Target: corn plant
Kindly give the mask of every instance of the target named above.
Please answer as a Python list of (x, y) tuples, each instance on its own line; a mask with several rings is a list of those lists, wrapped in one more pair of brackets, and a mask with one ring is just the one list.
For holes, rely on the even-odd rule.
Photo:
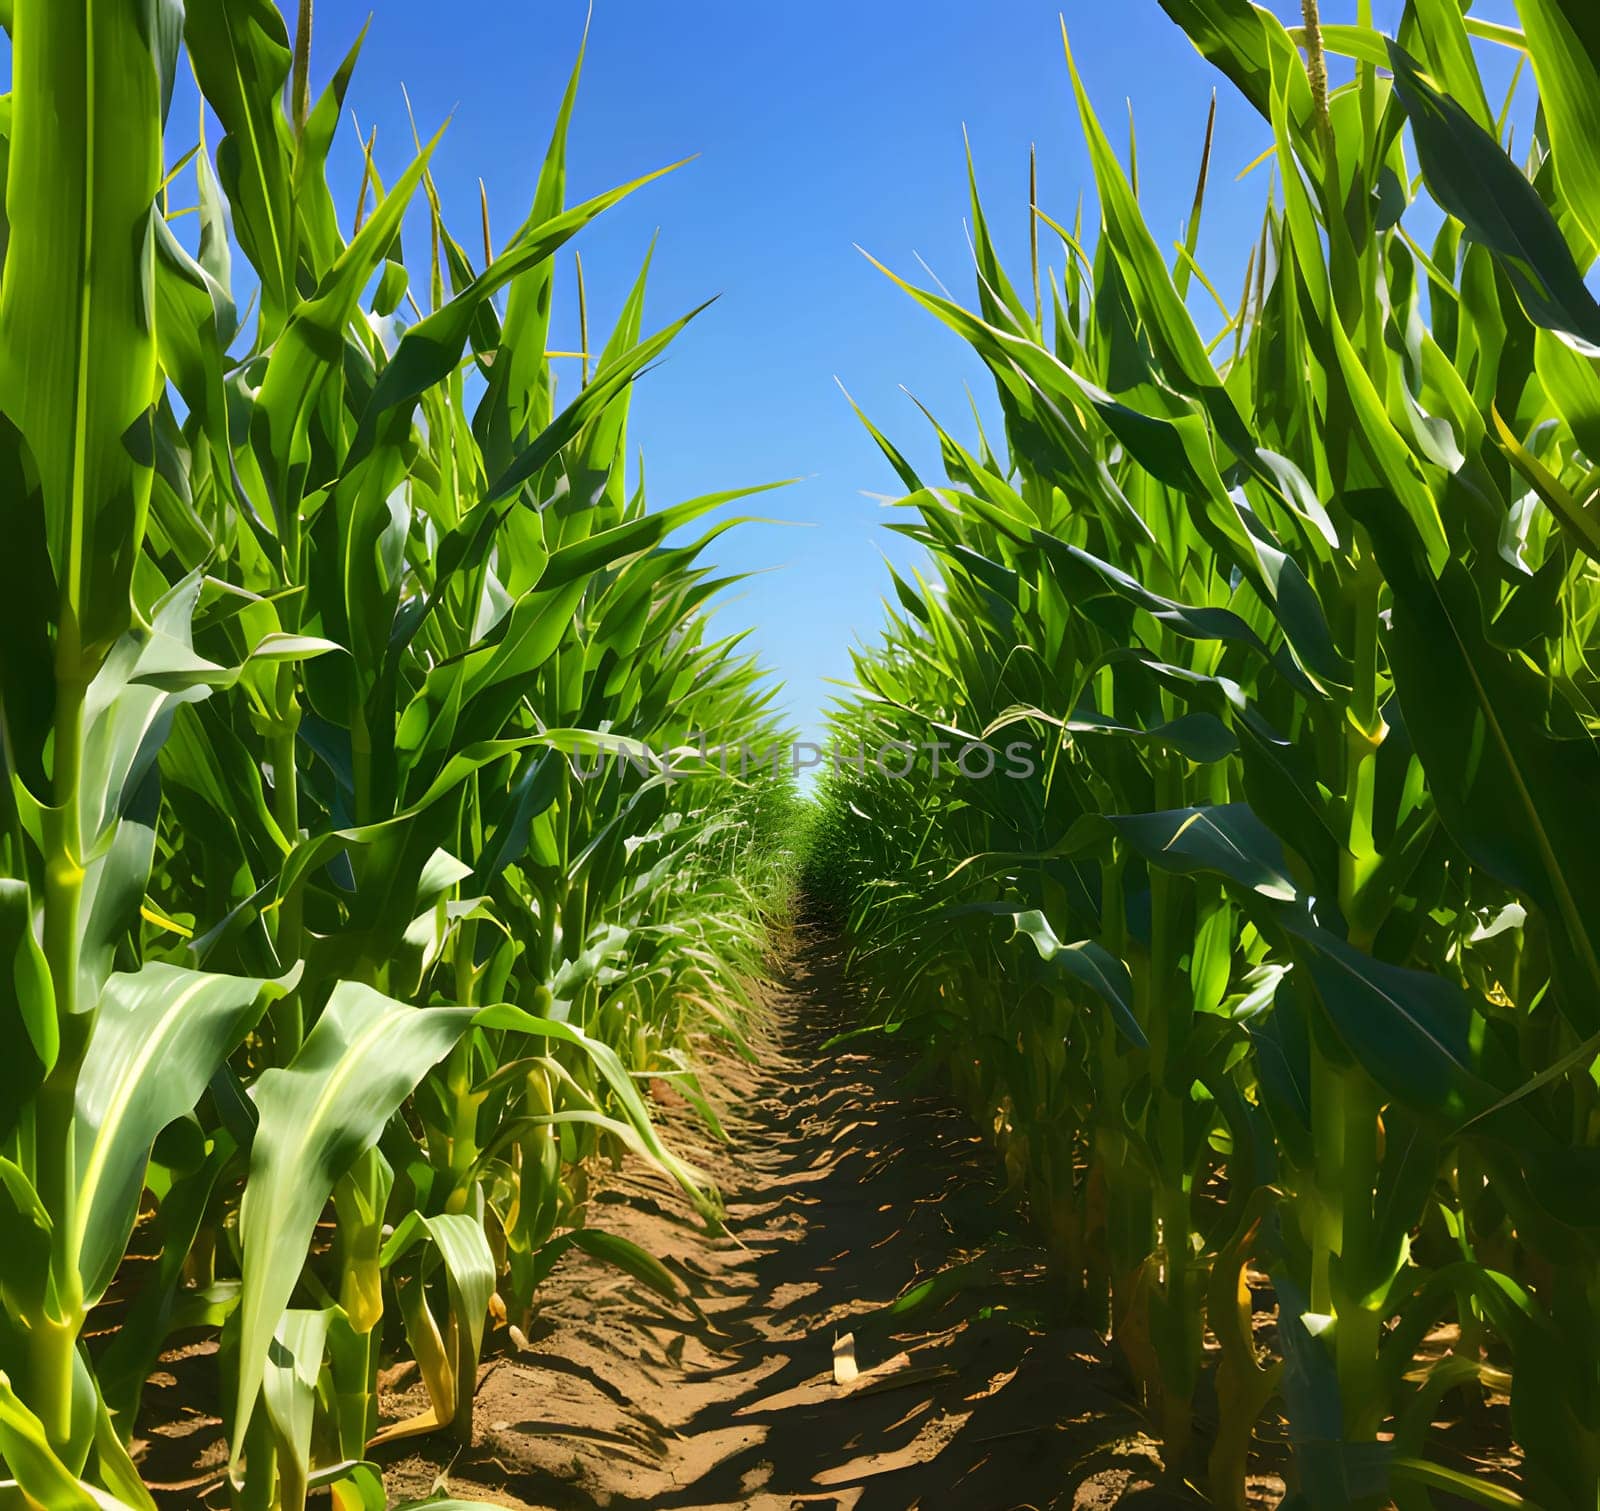
[[(1598, 43), (1584, 5), (1525, 0), (1517, 27), (1478, 21), (1451, 0), (1412, 0), (1392, 37), (1360, 6), (1354, 23), (1288, 29), (1244, 0), (1162, 0), (1165, 9), (1271, 127), (1274, 183), (1239, 305), (1229, 308), (1204, 277), (1198, 256), (1206, 161), (1182, 243), (1164, 252), (1067, 56), (1099, 199), (1093, 226), (1029, 209), (1066, 264), (1022, 293), (1002, 268), (974, 189), (975, 306), (905, 285), (988, 364), (1004, 419), (1004, 444), (970, 451), (939, 429), (945, 481), (928, 485), (874, 429), (907, 489), (904, 531), (930, 552), (938, 583), (899, 578), (882, 644), (856, 656), (858, 691), (834, 716), (843, 746), (901, 740), (994, 754), (1021, 738), (1032, 771), (976, 782), (921, 758), (902, 779), (844, 762), (824, 782), (812, 882), (847, 896), (856, 960), (881, 985), (885, 1014), (918, 1034), (998, 1139), (1084, 1312), (1112, 1333), (1162, 1432), (1173, 1473), (1207, 1480), (1218, 1503), (1242, 1506), (1253, 1433), (1269, 1408), (1285, 1414), (1305, 1504), (1425, 1506), (1440, 1488), (1493, 1505), (1521, 1501), (1442, 1457), (1431, 1432), (1441, 1401), (1507, 1391), (1528, 1504), (1586, 1507), (1600, 1487), (1594, 1388), (1596, 1230), (1578, 1195), (1595, 1161), (1592, 905), (1594, 709), (1596, 303), (1583, 279), (1596, 253)], [(1474, 55), (1507, 46), (1528, 58), (1540, 93), (1537, 138), (1521, 167), (1505, 150), (1509, 102), (1491, 109)], [(1256, 1341), (1252, 1273), (1278, 1312), (1276, 1355)], [(1197, 1385), (1211, 1371), (1217, 1420), (1197, 1422)], [(1424, 1363), (1422, 1340), (1443, 1322), (1452, 1347)], [(1329, 88), (1328, 57), (1347, 58), (1348, 81)]]
[[(369, 1445), (423, 1430), (469, 1435), (477, 1363), (490, 1319), (527, 1321), (538, 1283), (577, 1245), (672, 1293), (671, 1273), (623, 1239), (582, 1226), (593, 1160), (629, 1150), (667, 1171), (711, 1224), (716, 1193), (660, 1140), (637, 1088), (641, 1074), (669, 1076), (700, 1103), (693, 1052), (708, 1036), (738, 1042), (747, 1008), (741, 987), (781, 898), (783, 793), (762, 794), (704, 762), (679, 774), (657, 754), (697, 735), (772, 744), (781, 732), (758, 668), (704, 616), (722, 581), (696, 559), (730, 520), (682, 533), (739, 492), (652, 510), (626, 469), (630, 385), (687, 322), (644, 331), (645, 273), (558, 393), (548, 341), (558, 252), (593, 219), (658, 173), (569, 208), (563, 172), (576, 69), (526, 218), (497, 250), (484, 203), (481, 256), (449, 234), (422, 141), (390, 185), (370, 139), (357, 203), (337, 208), (325, 178), (361, 39), (311, 97), (311, 5), (293, 31), (269, 2), (21, 0), (4, 8), (15, 66), (6, 116), (6, 258), (0, 281), (0, 449), (8, 539), (2, 663), (5, 1106), (0, 1150), (7, 1251), (0, 1263), (0, 1498), (26, 1506), (153, 1505), (128, 1450), (144, 1382), (175, 1331), (216, 1339), (235, 1506), (297, 1508), (318, 1485), (348, 1508), (385, 1504)], [(415, 1354), (431, 1407), (412, 1422), (379, 1423), (376, 1371), (396, 1346)], [(168, 108), (179, 69), (191, 69), (222, 138), (170, 159)], [(121, 1263), (138, 1222), (157, 1252), (136, 1292)], [(84, 1334), (102, 1302), (117, 1308), (110, 1339), (91, 1353)], [(583, 763), (619, 743), (638, 757), (585, 781)], [(431, 254), (408, 263), (402, 241), (421, 226)], [(242, 262), (253, 293), (242, 314), (233, 271)]]

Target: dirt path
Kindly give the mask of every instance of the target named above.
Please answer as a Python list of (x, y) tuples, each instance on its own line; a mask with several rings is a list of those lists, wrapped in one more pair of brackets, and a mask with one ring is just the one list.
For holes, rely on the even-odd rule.
[[(887, 1055), (821, 1047), (851, 1021), (851, 1004), (827, 936), (801, 933), (783, 977), (771, 990), (772, 1030), (755, 1066), (721, 1060), (712, 1079), (731, 1142), (717, 1145), (681, 1106), (663, 1110), (671, 1137), (715, 1178), (727, 1202), (728, 1236), (704, 1234), (666, 1182), (630, 1164), (590, 1204), (590, 1222), (633, 1239), (669, 1264), (693, 1301), (676, 1307), (586, 1256), (572, 1253), (553, 1277), (527, 1349), (487, 1362), (479, 1379), (475, 1447), (452, 1458), (449, 1446), (425, 1440), (388, 1466), (391, 1493), (491, 1496), (511, 1507), (606, 1507), (976, 1511), (1176, 1504), (1151, 1486), (1156, 1466), (1097, 1338), (1054, 1321), (1040, 1251), (1011, 1233), (992, 1154), (953, 1108), (904, 1087), (906, 1065)], [(834, 1340), (849, 1332), (863, 1374), (853, 1389), (835, 1383)], [(385, 1403), (398, 1411), (421, 1408), (410, 1392)]]

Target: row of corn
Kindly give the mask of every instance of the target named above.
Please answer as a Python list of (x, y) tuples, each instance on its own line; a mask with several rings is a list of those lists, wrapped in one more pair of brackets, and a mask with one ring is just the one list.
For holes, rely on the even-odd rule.
[[(809, 862), (813, 884), (845, 897), (855, 958), (902, 1038), (916, 1037), (994, 1134), (1078, 1306), (1116, 1339), (1172, 1470), (1232, 1507), (1286, 1436), (1292, 1492), (1308, 1507), (1473, 1504), (1593, 1511), (1600, 1483), (1600, 678), (1600, 309), (1586, 280), (1600, 246), (1600, 15), (1587, 0), (1518, 0), (1516, 23), (1482, 21), (1456, 0), (1408, 0), (1393, 36), (1379, 33), (1363, 0), (1352, 23), (1289, 28), (1245, 0), (1161, 0), (1170, 17), (1270, 128), (1270, 195), (1240, 295), (1224, 298), (1197, 259), (1205, 167), (1181, 243), (1163, 246), (1072, 68), (1099, 207), (1088, 223), (1034, 209), (1032, 287), (1006, 275), (974, 192), (975, 303), (906, 285), (992, 372), (1005, 431), (968, 449), (939, 429), (944, 480), (927, 483), (874, 431), (907, 490), (899, 529), (928, 550), (935, 576), (897, 575), (882, 642), (856, 655), (858, 689), (833, 716), (840, 759), (823, 783)], [(1516, 1466), (1496, 1478), (1469, 1450), (1510, 1432)], [(1479, 66), (1512, 61), (1513, 96), (1490, 98)], [(1037, 239), (1060, 245), (1063, 269), (1040, 281)], [(1535, 128), (1514, 162), (1508, 140), (1517, 107)], [(923, 747), (917, 760), (856, 758), (892, 744)]]
[[(685, 324), (644, 333), (642, 272), (609, 334), (564, 363), (558, 392), (548, 345), (558, 252), (646, 178), (569, 207), (563, 166), (575, 72), (526, 219), (495, 249), (485, 211), (471, 251), (443, 225), (425, 143), (387, 184), (369, 138), (358, 202), (336, 207), (326, 171), (361, 41), (312, 92), (310, 0), (292, 28), (269, 0), (7, 0), (14, 88), (0, 103), (5, 189), (0, 360), (0, 1505), (154, 1508), (131, 1449), (145, 1383), (170, 1340), (212, 1340), (229, 1441), (225, 1494), (237, 1508), (300, 1507), (319, 1486), (352, 1511), (386, 1505), (371, 1445), (423, 1430), (469, 1435), (478, 1357), (490, 1316), (525, 1328), (537, 1286), (575, 1245), (670, 1293), (676, 1281), (651, 1255), (582, 1222), (592, 1157), (630, 1150), (667, 1172), (712, 1223), (716, 1194), (658, 1138), (640, 1091), (648, 1075), (703, 1106), (689, 1049), (710, 1034), (737, 1040), (745, 1008), (739, 983), (780, 900), (782, 786), (740, 787), (707, 763), (661, 759), (703, 729), (760, 746), (777, 738), (767, 691), (736, 642), (710, 634), (704, 609), (722, 585), (696, 557), (725, 524), (700, 523), (732, 493), (651, 511), (625, 465), (630, 386)], [(410, 1351), (431, 1403), (415, 1420), (379, 1423), (379, 1362)], [(191, 75), (205, 101), (199, 143), (170, 109)]]

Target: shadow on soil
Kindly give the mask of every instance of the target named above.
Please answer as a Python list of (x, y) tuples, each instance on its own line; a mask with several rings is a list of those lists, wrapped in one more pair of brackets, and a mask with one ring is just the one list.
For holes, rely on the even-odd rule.
[[(554, 1274), (526, 1349), (487, 1363), (479, 1382), (474, 1446), (461, 1452), (424, 1440), (386, 1466), (391, 1494), (425, 1495), (435, 1486), (520, 1508), (817, 1507), (875, 1511), (1192, 1506), (1156, 1486), (1160, 1466), (1098, 1337), (1055, 1317), (1041, 1252), (1022, 1235), (996, 1181), (995, 1158), (956, 1109), (904, 1086), (907, 1065), (881, 1046), (824, 1045), (857, 1019), (831, 934), (803, 928), (768, 998), (771, 1022), (754, 1064), (718, 1059), (708, 1085), (724, 1109), (730, 1143), (714, 1143), (670, 1092), (660, 1109), (670, 1137), (716, 1179), (727, 1203), (727, 1236), (702, 1233), (666, 1182), (630, 1162), (590, 1204), (590, 1223), (637, 1241), (673, 1268), (693, 1301), (677, 1308), (576, 1252)], [(848, 1332), (862, 1376), (851, 1389), (834, 1383), (834, 1340)], [(421, 1409), (415, 1386), (385, 1401), (386, 1414)]]

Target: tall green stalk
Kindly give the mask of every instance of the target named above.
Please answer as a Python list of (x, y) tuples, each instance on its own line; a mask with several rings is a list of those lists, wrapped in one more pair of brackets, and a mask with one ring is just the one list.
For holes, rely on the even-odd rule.
[[(1429, 1435), (1442, 1399), (1509, 1387), (1522, 1490), (1541, 1505), (1592, 1506), (1600, 1476), (1589, 1349), (1600, 1241), (1591, 1213), (1560, 1195), (1595, 1156), (1590, 909), (1600, 906), (1600, 829), (1583, 794), (1600, 784), (1593, 670), (1600, 539), (1589, 524), (1600, 307), (1587, 287), (1600, 147), (1582, 106), (1600, 87), (1600, 59), (1578, 0), (1523, 0), (1521, 31), (1419, 2), (1386, 38), (1363, 3), (1354, 26), (1327, 26), (1309, 2), (1298, 30), (1218, 0), (1162, 1), (1270, 130), (1277, 175), (1237, 312), (1196, 315), (1200, 202), (1175, 261), (1164, 250), (1067, 54), (1100, 203), (1086, 230), (1030, 205), (1062, 241), (1049, 323), (1006, 277), (973, 188), (974, 303), (894, 280), (967, 343), (993, 373), (1005, 445), (935, 430), (946, 478), (931, 485), (868, 423), (904, 487), (902, 532), (927, 549), (933, 571), (899, 577), (881, 642), (855, 656), (860, 693), (833, 714), (841, 741), (1023, 739), (1041, 757), (1027, 776), (985, 784), (918, 767), (898, 782), (843, 765), (824, 779), (807, 872), (817, 892), (842, 898), (854, 956), (884, 1015), (947, 1064), (982, 1127), (1003, 1126), (1007, 1166), (1047, 1231), (1085, 1234), (1066, 1287), (1120, 1343), (1144, 1399), (1158, 1398), (1174, 1472), (1192, 1465), (1203, 1319), (1222, 1344), (1213, 1375), (1221, 1422), (1207, 1456), (1214, 1500), (1243, 1505), (1253, 1423), (1279, 1393), (1308, 1500), (1424, 1508), (1431, 1486), (1495, 1504)], [(1547, 124), (1528, 174), (1508, 159), (1478, 71), (1479, 52), (1527, 47)], [(1247, 1275), (1271, 1284), (1281, 1357), (1259, 1359)], [(1071, 1092), (1047, 1114), (1030, 1088), (1059, 1075)], [(1443, 1361), (1420, 1353), (1437, 1327), (1457, 1341)], [(1083, 1166), (1070, 1185), (1054, 1174), (1064, 1146)], [(1042, 995), (1050, 1014), (1007, 1011)]]

